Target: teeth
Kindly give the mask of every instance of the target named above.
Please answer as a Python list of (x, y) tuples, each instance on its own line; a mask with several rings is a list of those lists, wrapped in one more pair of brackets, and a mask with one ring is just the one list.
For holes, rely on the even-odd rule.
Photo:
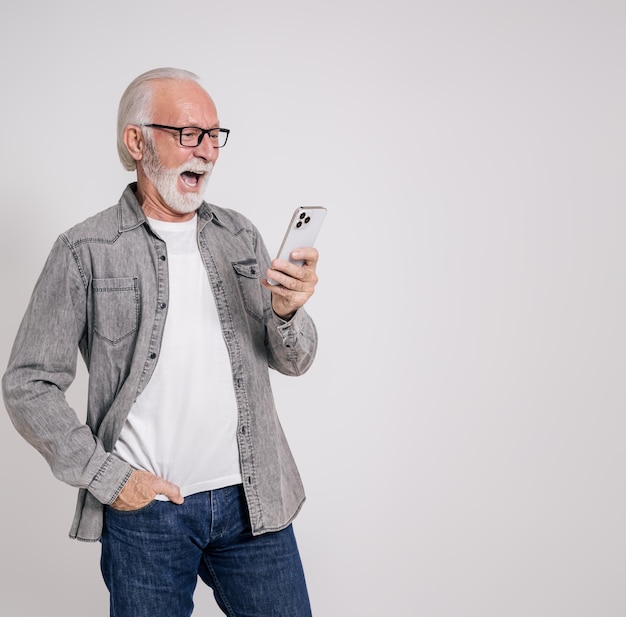
[(210, 177), (212, 166), (208, 166), (197, 170), (187, 168), (179, 171), (180, 177), (185, 185), (191, 188), (195, 188), (199, 186), (202, 179), (203, 182), (203, 176), (207, 174), (207, 179)]

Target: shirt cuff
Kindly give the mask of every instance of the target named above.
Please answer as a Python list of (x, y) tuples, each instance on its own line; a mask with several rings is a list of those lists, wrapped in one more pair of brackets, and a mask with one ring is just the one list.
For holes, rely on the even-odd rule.
[(114, 502), (133, 472), (133, 468), (127, 463), (112, 455), (109, 455), (104, 462), (92, 480), (88, 488), (89, 492), (99, 501), (104, 504), (110, 504)]
[(278, 332), (283, 340), (283, 344), (287, 347), (294, 347), (297, 342), (299, 332), (301, 331), (303, 324), (304, 312), (301, 307), (295, 313), (290, 320), (286, 320), (274, 313), (274, 321), (277, 327)]

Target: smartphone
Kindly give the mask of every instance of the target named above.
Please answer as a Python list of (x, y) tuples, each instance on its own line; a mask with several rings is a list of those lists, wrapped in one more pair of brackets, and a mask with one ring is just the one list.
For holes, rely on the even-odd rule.
[[(313, 246), (325, 217), (327, 211), (325, 207), (317, 206), (301, 206), (296, 209), (293, 214), (277, 255), (277, 258), (302, 266), (305, 260), (294, 260), (290, 258), (290, 253), (297, 248), (309, 247)], [(279, 284), (271, 279), (267, 281), (274, 285)]]

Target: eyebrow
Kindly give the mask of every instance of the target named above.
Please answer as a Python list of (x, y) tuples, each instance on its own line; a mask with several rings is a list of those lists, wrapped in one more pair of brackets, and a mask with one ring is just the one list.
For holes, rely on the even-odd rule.
[(197, 124), (184, 124), (176, 128), (196, 128), (204, 130), (210, 130), (216, 128), (221, 128), (219, 121), (218, 123), (205, 129), (204, 127), (200, 126)]

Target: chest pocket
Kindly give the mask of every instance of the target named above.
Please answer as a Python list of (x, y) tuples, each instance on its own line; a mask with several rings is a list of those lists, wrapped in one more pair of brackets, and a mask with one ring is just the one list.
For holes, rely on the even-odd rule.
[(259, 321), (263, 321), (263, 304), (260, 280), (260, 269), (256, 260), (250, 259), (249, 260), (238, 262), (233, 262), (232, 266), (235, 272), (241, 298), (246, 312)]
[(137, 278), (125, 277), (123, 278), (93, 279), (92, 285), (94, 308), (93, 328), (96, 335), (112, 344), (118, 343), (136, 331), (138, 327), (139, 305), (139, 291)]

